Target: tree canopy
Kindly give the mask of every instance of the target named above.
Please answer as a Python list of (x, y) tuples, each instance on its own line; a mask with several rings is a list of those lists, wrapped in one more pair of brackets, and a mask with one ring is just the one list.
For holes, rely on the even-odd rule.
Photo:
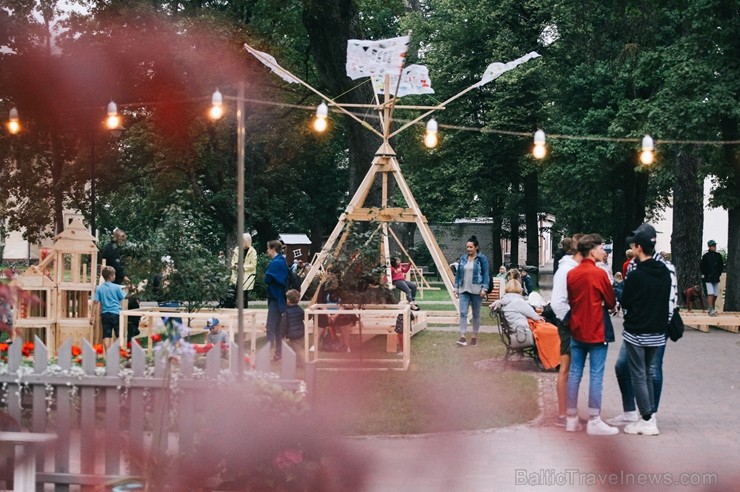
[[(461, 0), (343, 0), (328, 3), (310, 0), (162, 1), (84, 0), (80, 9), (62, 17), (62, 1), (0, 1), (0, 112), (18, 106), (25, 130), (18, 136), (0, 133), (0, 213), (8, 230), (22, 230), (33, 241), (61, 226), (63, 209), (76, 208), (91, 219), (91, 179), (97, 184), (96, 222), (103, 233), (119, 226), (142, 238), (156, 229), (174, 202), (197, 220), (193, 240), (214, 254), (236, 245), (236, 138), (233, 114), (213, 123), (204, 117), (211, 93), (217, 88), (230, 97), (239, 81), (247, 83), (247, 225), (261, 243), (281, 232), (309, 231), (316, 246), (326, 236), (371, 162), (380, 142), (354, 121), (332, 115), (330, 133), (316, 136), (305, 125), (319, 100), (303, 87), (286, 84), (243, 50), (244, 41), (276, 57), (281, 65), (342, 102), (369, 102), (372, 95), (366, 80), (352, 81), (343, 73), (347, 38), (378, 39), (413, 32), (408, 62), (428, 65), (435, 95), (408, 97), (409, 104), (439, 102), (476, 82), (489, 63), (509, 61), (535, 49), (543, 56), (462, 97), (439, 114), (441, 146), (431, 151), (421, 147), (422, 126), (400, 134), (393, 143), (418, 203), (432, 222), (479, 216), (492, 217), (492, 242), (525, 234), (533, 246), (538, 235), (536, 215), (545, 211), (557, 216), (557, 233), (598, 232), (615, 242), (615, 264), (621, 262), (623, 238), (642, 221), (649, 220), (672, 199), (674, 211), (673, 249), (681, 286), (697, 281), (696, 259), (701, 253), (702, 183), (704, 176), (714, 176), (713, 202), (730, 210), (730, 224), (728, 308), (740, 309), (740, 264), (739, 164), (738, 43), (740, 6), (731, 0), (580, 2), (484, 0), (472, 3)], [(112, 97), (125, 117), (126, 132), (118, 139), (101, 127), (105, 106)], [(649, 168), (638, 163), (639, 139), (647, 133), (657, 140), (656, 163)], [(530, 157), (531, 135), (538, 127), (547, 132), (548, 156), (541, 162)], [(494, 267), (503, 259), (499, 251), (494, 251)], [(398, 110), (399, 121), (415, 115)], [(730, 142), (723, 145), (704, 145), (697, 141)], [(526, 251), (527, 263), (537, 250)]]

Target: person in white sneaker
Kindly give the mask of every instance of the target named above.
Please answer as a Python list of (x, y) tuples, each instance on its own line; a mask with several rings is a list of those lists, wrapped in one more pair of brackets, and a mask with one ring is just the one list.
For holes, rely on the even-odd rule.
[[(615, 365), (615, 371), (622, 399), (623, 413), (605, 421), (610, 425), (621, 426), (637, 421), (639, 415), (637, 410), (625, 343), (622, 343)], [(666, 345), (659, 346), (648, 370), (652, 381), (654, 398), (653, 414), (658, 412), (662, 392), (663, 378), (662, 366)], [(653, 254), (653, 259), (667, 265), (671, 278), (671, 292), (668, 307), (669, 322), (678, 304), (677, 277), (675, 267), (657, 252)], [(638, 263), (631, 248), (629, 257), (633, 258), (625, 268), (628, 276), (635, 268)]]
[(609, 342), (614, 342), (614, 335), (608, 310), (614, 309), (616, 302), (613, 289), (606, 273), (595, 264), (603, 258), (603, 238), (597, 234), (587, 234), (578, 241), (577, 248), (584, 260), (567, 274), (568, 303), (570, 307), (569, 319), (565, 320), (570, 328), (571, 336), (571, 363), (567, 387), (567, 408), (566, 431), (575, 432), (578, 426), (578, 413), (577, 404), (579, 388), (587, 356), (589, 360), (589, 385), (587, 433), (593, 435), (616, 435), (619, 430), (604, 423), (600, 417), (604, 368)]
[(642, 224), (626, 239), (632, 248), (637, 260), (636, 268), (630, 272), (625, 280), (622, 302), (625, 312), (623, 338), (627, 356), (631, 380), (640, 417), (634, 422), (628, 423), (623, 430), (628, 434), (658, 435), (659, 431), (654, 413), (655, 403), (654, 385), (649, 370), (657, 353), (666, 343), (666, 330), (669, 319), (667, 314), (671, 293), (671, 275), (665, 264), (655, 260), (653, 256), (657, 234), (655, 230), (650, 224)]
[(558, 268), (553, 278), (553, 286), (550, 305), (557, 319), (558, 334), (560, 339), (560, 363), (556, 385), (558, 400), (558, 416), (556, 426), (566, 426), (567, 396), (567, 388), (571, 357), (571, 338), (570, 331), (564, 322), (570, 310), (568, 302), (567, 279), (567, 274), (581, 262), (582, 257), (576, 248), (578, 241), (584, 234), (577, 234), (570, 238), (564, 238), (561, 243), (566, 254), (560, 259)]
[(476, 347), (478, 334), (480, 327), (480, 314), (482, 302), (487, 296), (490, 280), (489, 262), (486, 256), (479, 251), (479, 244), (476, 236), (471, 236), (466, 243), (466, 253), (460, 257), (458, 267), (456, 271), (454, 287), (454, 296), (459, 299), (460, 326), (459, 324), (460, 337), (456, 343), (460, 346), (468, 346), (466, 338), (468, 309), (472, 310), (473, 333), (471, 345)]

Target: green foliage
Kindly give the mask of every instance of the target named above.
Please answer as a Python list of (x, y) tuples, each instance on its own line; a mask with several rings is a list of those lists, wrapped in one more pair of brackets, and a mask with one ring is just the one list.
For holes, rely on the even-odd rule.
[[(135, 283), (146, 279), (147, 283), (144, 298), (160, 301), (174, 301), (183, 303), (189, 312), (197, 311), (213, 301), (217, 301), (225, 297), (230, 274), (224, 260), (211, 252), (198, 241), (199, 226), (204, 219), (177, 205), (172, 205), (165, 210), (160, 226), (151, 229), (145, 237), (140, 237), (135, 244), (129, 244), (124, 250), (129, 278)], [(154, 289), (154, 276), (162, 275), (161, 289)]]

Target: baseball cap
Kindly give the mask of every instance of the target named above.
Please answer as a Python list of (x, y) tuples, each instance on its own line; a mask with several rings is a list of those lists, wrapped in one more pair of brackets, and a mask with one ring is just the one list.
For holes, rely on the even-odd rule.
[(709, 240), (707, 244), (709, 245), (707, 246), (716, 246), (716, 244), (717, 244), (715, 240)]
[(630, 236), (626, 238), (626, 242), (630, 244), (634, 243), (643, 247), (650, 246), (654, 248), (656, 242), (657, 234), (653, 226), (643, 222), (638, 228), (633, 231)]
[(206, 322), (206, 327), (209, 329), (211, 329), (216, 326), (220, 324), (220, 320), (216, 318), (209, 318)]

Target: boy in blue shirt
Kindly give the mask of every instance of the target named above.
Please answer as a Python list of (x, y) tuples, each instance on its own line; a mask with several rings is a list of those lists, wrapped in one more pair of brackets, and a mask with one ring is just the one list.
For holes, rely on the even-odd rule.
[(119, 338), (119, 317), (121, 309), (121, 301), (126, 297), (121, 286), (113, 283), (116, 273), (115, 269), (111, 266), (107, 266), (103, 268), (101, 273), (105, 282), (96, 288), (94, 296), (94, 312), (100, 308), (103, 336), (103, 344), (106, 350), (109, 348), (112, 342), (112, 336), (115, 332), (116, 337)]

